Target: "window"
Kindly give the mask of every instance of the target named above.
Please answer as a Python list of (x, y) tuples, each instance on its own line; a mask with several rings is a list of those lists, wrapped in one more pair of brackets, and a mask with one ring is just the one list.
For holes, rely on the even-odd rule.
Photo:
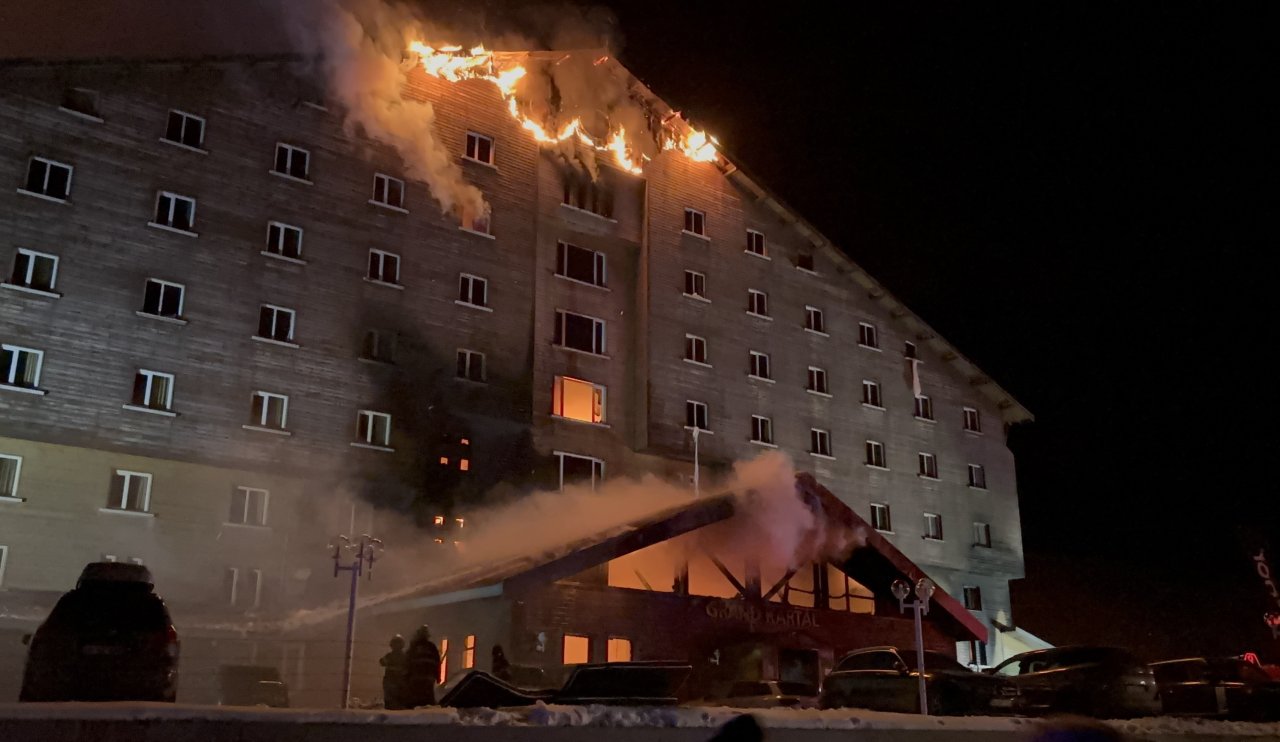
[(285, 429), (287, 423), (288, 401), (288, 396), (262, 391), (258, 391), (253, 393), (251, 412), (251, 426), (280, 430)]
[(590, 640), (588, 636), (565, 634), (563, 642), (563, 652), (562, 661), (564, 665), (577, 664), (584, 664), (590, 662)]
[(258, 526), (266, 526), (269, 492), (265, 489), (239, 486), (234, 489), (232, 493), (227, 523)]
[(154, 220), (152, 226), (164, 227), (185, 232), (191, 232), (194, 227), (194, 218), (196, 207), (196, 201), (191, 198), (165, 191), (158, 191), (157, 196)]
[(761, 257), (767, 257), (764, 234), (755, 230), (748, 229), (746, 232), (746, 246), (745, 250), (747, 253)]
[(904, 357), (909, 360), (918, 360), (917, 351), (917, 346), (913, 343), (908, 341), (904, 343)]
[(136, 373), (131, 401), (133, 405), (161, 411), (170, 411), (172, 407), (172, 399), (174, 383), (174, 375), (143, 369)]
[(359, 410), (357, 419), (356, 442), (374, 446), (385, 447), (390, 447), (391, 414), (367, 410)]
[(976, 408), (966, 407), (963, 410), (963, 427), (965, 431), (972, 432), (981, 432), (981, 426), (980, 413)]
[(467, 635), (464, 639), (463, 669), (473, 669), (475, 666), (476, 635)]
[(289, 144), (279, 143), (276, 146), (273, 172), (278, 174), (305, 181), (309, 179), (310, 152)]
[(573, 378), (556, 375), (553, 387), (553, 415), (584, 422), (605, 423), (605, 412), (606, 390), (604, 386)]
[(484, 354), (473, 350), (461, 349), (457, 351), (457, 367), (456, 374), (457, 378), (478, 382), (486, 382), (485, 359)]
[(399, 285), (399, 276), (400, 258), (396, 254), (376, 249), (370, 249), (367, 280), (386, 284)]
[(770, 357), (768, 354), (755, 351), (749, 351), (749, 375), (756, 378), (770, 380), (772, 379)]
[(0, 544), (0, 587), (4, 586), (4, 576), (7, 563), (8, 547)]
[(974, 522), (973, 526), (974, 534), (974, 545), (980, 547), (991, 548), (992, 545), (990, 525), (982, 522)]
[(708, 407), (705, 403), (696, 401), (686, 401), (686, 427), (692, 429), (710, 431)]
[(562, 347), (599, 355), (606, 354), (606, 332), (605, 321), (591, 317), (561, 310), (556, 310), (553, 344)]
[(227, 605), (236, 606), (238, 597), (239, 577), (239, 569), (232, 567), (224, 570), (223, 593)]
[(52, 292), (56, 285), (58, 258), (55, 256), (30, 250), (23, 248), (19, 248), (15, 255), (14, 263), (9, 282), (14, 285), (46, 292)]
[(492, 213), (487, 207), (482, 213), (472, 208), (463, 208), (460, 221), (460, 228), (469, 231), (485, 235), (492, 235)]
[(467, 305), (478, 307), (487, 307), (487, 280), (470, 274), (460, 274), (458, 302)]
[(859, 345), (869, 348), (878, 349), (879, 343), (877, 330), (875, 326), (861, 321), (859, 324)]
[(914, 403), (914, 415), (917, 419), (933, 421), (934, 417), (932, 401), (930, 397), (926, 395), (915, 396)]
[(890, 505), (881, 503), (872, 503), (870, 507), (871, 517), (871, 524), (875, 530), (883, 532), (892, 532)]
[(684, 295), (702, 299), (706, 299), (706, 278), (705, 274), (693, 271), (687, 270), (684, 273), (685, 278), (684, 291)]
[(606, 261), (603, 253), (585, 249), (560, 241), (557, 245), (556, 273), (560, 276), (603, 288), (606, 284)]
[(0, 344), (0, 385), (31, 389), (38, 389), (43, 358), (43, 351), (7, 344)]
[(30, 160), (25, 186), (21, 191), (46, 197), (55, 200), (64, 201), (69, 197), (73, 171), (73, 166), (40, 157), (33, 156)]
[(158, 279), (148, 279), (145, 287), (143, 313), (158, 316), (174, 318), (180, 318), (183, 310), (185, 289), (183, 285), (169, 282)]
[(137, 512), (149, 512), (149, 504), (151, 485), (151, 474), (122, 470), (117, 470), (114, 475), (107, 503), (107, 509)]
[(865, 443), (865, 465), (880, 468), (886, 468), (884, 447), (882, 443), (876, 441), (868, 440)]
[(805, 330), (820, 334), (826, 334), (824, 312), (822, 310), (812, 306), (805, 306)]
[(707, 358), (707, 342), (704, 338), (690, 334), (686, 334), (685, 339), (685, 351), (684, 360), (691, 362), (705, 365), (709, 365)]
[(632, 661), (632, 644), (629, 639), (621, 637), (609, 637), (607, 645), (607, 656), (606, 658), (608, 662), (628, 662)]
[(748, 289), (748, 304), (747, 313), (764, 317), (769, 317), (768, 306), (768, 298), (766, 293), (753, 289)]
[(391, 330), (375, 329), (368, 329), (365, 334), (360, 357), (365, 360), (375, 361), (389, 364), (394, 363), (397, 340), (397, 333)]
[(613, 195), (611, 190), (598, 180), (593, 180), (588, 176), (576, 173), (565, 177), (562, 202), (566, 205), (610, 219), (613, 217)]
[(18, 486), (21, 468), (22, 458), (18, 456), (4, 454), (0, 454), (0, 499), (8, 498), (15, 500), (18, 496)]
[(63, 110), (100, 120), (99, 97), (97, 92), (86, 88), (74, 87), (64, 91), (63, 98), (60, 106)]
[(448, 647), (449, 645), (447, 637), (440, 640), (440, 661), (437, 682), (439, 684), (444, 684), (447, 678), (448, 670)]
[(928, 540), (943, 540), (942, 522), (939, 514), (926, 512), (924, 515), (924, 532), (923, 537)]
[(369, 202), (376, 204), (402, 210), (405, 190), (404, 181), (378, 172), (374, 177), (373, 190), (373, 195)]
[(170, 142), (180, 144), (195, 149), (201, 149), (203, 145), (205, 129), (205, 119), (191, 114), (176, 110), (170, 110), (165, 133), (163, 139)]
[(296, 314), (293, 310), (273, 305), (265, 304), (260, 306), (260, 316), (257, 337), (281, 342), (292, 343), (294, 338)]
[(985, 469), (982, 465), (972, 464), (968, 464), (968, 486), (978, 489), (986, 489), (987, 485), (985, 475)]
[(261, 569), (250, 569), (249, 574), (251, 580), (252, 600), (251, 607), (256, 608), (261, 605), (263, 581)]
[(265, 251), (269, 254), (297, 260), (301, 259), (302, 249), (303, 229), (275, 221), (269, 222), (267, 241)]
[(771, 418), (755, 415), (751, 415), (751, 441), (755, 443), (760, 443), (769, 445), (773, 445), (772, 424)]
[(936, 458), (933, 454), (922, 452), (918, 454), (918, 475), (925, 478), (934, 479), (938, 479), (938, 472)]
[(982, 611), (982, 599), (980, 587), (974, 586), (963, 586), (963, 599), (965, 608), (974, 611)]
[(869, 406), (879, 408), (883, 407), (882, 403), (880, 386), (877, 382), (870, 380), (864, 380), (862, 383), (862, 403)]
[(809, 272), (816, 272), (814, 256), (812, 252), (800, 252), (796, 258), (796, 268)]
[(831, 449), (830, 432), (825, 430), (815, 428), (811, 430), (811, 445), (810, 452), (815, 455), (832, 457)]
[(705, 213), (691, 208), (686, 208), (684, 212), (684, 231), (698, 236), (706, 237), (705, 224)]
[(472, 132), (466, 132), (465, 158), (489, 165), (494, 164), (494, 140), (490, 137)]
[(604, 464), (602, 460), (591, 457), (562, 452), (556, 452), (559, 468), (560, 490), (564, 489), (566, 485), (585, 483), (593, 490), (604, 480)]
[(818, 367), (808, 366), (808, 372), (807, 391), (819, 394), (830, 395), (828, 384), (827, 373), (824, 369)]

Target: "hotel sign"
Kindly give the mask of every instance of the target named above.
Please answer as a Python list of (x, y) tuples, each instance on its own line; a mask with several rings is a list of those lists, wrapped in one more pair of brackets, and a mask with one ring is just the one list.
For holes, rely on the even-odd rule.
[(1263, 621), (1274, 639), (1280, 639), (1280, 592), (1278, 588), (1264, 549), (1259, 549), (1257, 554), (1253, 558), (1255, 572), (1261, 581), (1264, 590), (1268, 598), (1268, 608), (1263, 615)]
[(780, 630), (806, 628), (818, 628), (816, 611), (789, 607), (754, 604), (741, 600), (721, 600), (708, 603), (705, 610), (708, 617), (718, 622), (747, 624), (752, 630)]

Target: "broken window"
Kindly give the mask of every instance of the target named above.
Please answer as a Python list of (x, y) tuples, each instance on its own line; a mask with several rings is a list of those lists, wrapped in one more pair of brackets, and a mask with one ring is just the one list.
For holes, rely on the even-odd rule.
[(205, 131), (205, 120), (201, 117), (174, 109), (169, 112), (164, 140), (195, 149), (202, 149)]
[(871, 517), (871, 524), (875, 530), (883, 532), (892, 532), (890, 505), (881, 503), (872, 503), (870, 507)]
[(934, 480), (938, 478), (938, 471), (936, 457), (930, 453), (920, 452), (918, 455), (918, 476)]
[(760, 443), (769, 445), (773, 445), (772, 424), (771, 418), (755, 415), (751, 415), (751, 441), (755, 443)]
[(810, 452), (816, 455), (829, 457), (832, 456), (830, 435), (829, 431), (815, 428), (811, 430), (811, 443)]
[(259, 338), (268, 339), (280, 342), (292, 343), (294, 339), (296, 313), (292, 310), (274, 305), (265, 304), (260, 307), (259, 324), (257, 334)]
[(920, 395), (915, 397), (914, 404), (914, 415), (917, 419), (933, 421), (934, 417), (932, 401), (930, 397), (926, 395)]
[(756, 316), (769, 317), (768, 304), (768, 298), (766, 293), (755, 289), (748, 289), (748, 305), (747, 312)]
[(562, 452), (557, 452), (559, 467), (560, 489), (563, 490), (565, 486), (573, 484), (588, 484), (593, 491), (603, 481), (604, 473), (604, 464), (602, 460), (591, 457)]
[(770, 357), (768, 354), (755, 351), (749, 351), (749, 375), (756, 378), (768, 380), (772, 380)]
[(690, 208), (686, 208), (684, 212), (684, 231), (691, 234), (706, 237), (706, 217), (704, 212)]
[(706, 339), (701, 337), (690, 334), (686, 334), (684, 360), (694, 363), (708, 365), (707, 344)]
[(16, 251), (13, 269), (10, 276), (10, 284), (40, 291), (52, 292), (56, 284), (58, 257), (22, 248)]
[(303, 232), (301, 228), (274, 221), (270, 221), (265, 252), (269, 254), (296, 260), (301, 260)]
[(368, 272), (366, 279), (374, 282), (393, 285), (399, 285), (399, 275), (400, 257), (396, 254), (376, 249), (370, 249), (369, 254)]
[(869, 380), (862, 381), (862, 403), (865, 405), (878, 408), (882, 408), (881, 391), (880, 386), (877, 382)]
[(606, 351), (605, 321), (595, 318), (557, 309), (556, 314), (553, 339), (554, 345), (599, 355), (603, 355)]
[(309, 181), (309, 171), (310, 155), (309, 151), (289, 144), (277, 143), (273, 171), (274, 173), (305, 181)]
[(686, 402), (686, 427), (698, 430), (709, 431), (709, 417), (708, 406), (704, 403), (690, 400)]
[(819, 394), (829, 394), (827, 376), (827, 372), (823, 369), (818, 367), (808, 366), (808, 379), (807, 390)]
[(746, 246), (745, 251), (750, 254), (760, 257), (767, 257), (764, 234), (756, 230), (747, 229), (746, 234)]
[(457, 378), (478, 382), (486, 381), (485, 366), (485, 355), (479, 352), (460, 348), (457, 353), (457, 365), (456, 374)]
[(805, 329), (812, 332), (826, 335), (825, 321), (824, 314), (822, 310), (812, 306), (806, 306), (805, 311)]
[(192, 232), (194, 225), (194, 218), (196, 207), (196, 201), (191, 198), (160, 190), (157, 195), (153, 226), (160, 226), (184, 232)]
[(886, 468), (885, 452), (883, 444), (877, 441), (867, 440), (865, 443), (865, 465), (880, 468)]
[(394, 363), (397, 335), (394, 331), (379, 329), (370, 329), (366, 331), (362, 348), (361, 358), (382, 363)]
[(606, 390), (604, 386), (573, 378), (556, 375), (553, 386), (553, 407), (552, 414), (574, 420), (595, 423), (605, 423)]
[(250, 425), (260, 427), (281, 430), (285, 429), (287, 421), (288, 401), (288, 396), (262, 391), (255, 391), (252, 400)]
[(687, 296), (706, 299), (706, 276), (701, 273), (689, 270), (684, 271), (685, 278), (684, 293)]
[(269, 492), (264, 489), (239, 486), (233, 489), (227, 523), (261, 526), (266, 525), (267, 507)]
[(875, 326), (862, 321), (859, 325), (859, 345), (869, 348), (879, 349), (879, 343), (877, 330)]
[(600, 287), (606, 286), (606, 262), (604, 253), (585, 249), (560, 241), (557, 246), (556, 271), (557, 275), (577, 281)]
[(367, 410), (359, 410), (357, 418), (356, 441), (362, 443), (375, 446), (390, 447), (391, 414)]
[(402, 210), (405, 190), (404, 181), (381, 173), (376, 173), (374, 177), (373, 192), (370, 202), (375, 204)]
[(163, 317), (178, 318), (182, 315), (185, 289), (183, 285), (156, 279), (148, 279), (145, 286), (143, 313)]
[(928, 540), (943, 540), (942, 520), (939, 514), (926, 512), (924, 515), (924, 533), (923, 537)]
[(968, 486), (978, 489), (986, 489), (987, 485), (985, 475), (985, 469), (982, 465), (972, 464), (968, 464)]
[(167, 411), (171, 410), (174, 381), (174, 375), (143, 369), (136, 373), (131, 404), (157, 410)]
[(981, 432), (981, 424), (979, 412), (976, 408), (965, 407), (963, 410), (963, 427), (965, 431), (972, 432)]
[(39, 157), (32, 156), (29, 162), (27, 177), (22, 191), (61, 201), (66, 200), (69, 196), (73, 172), (74, 168), (70, 165)]
[(463, 304), (479, 307), (487, 307), (487, 280), (483, 278), (469, 274), (460, 274), (458, 301)]
[(578, 210), (586, 211), (608, 219), (613, 218), (613, 193), (600, 179), (593, 180), (586, 175), (575, 173), (565, 176), (562, 198), (564, 204)]
[(490, 137), (473, 132), (466, 132), (465, 158), (489, 165), (494, 165), (494, 140)]

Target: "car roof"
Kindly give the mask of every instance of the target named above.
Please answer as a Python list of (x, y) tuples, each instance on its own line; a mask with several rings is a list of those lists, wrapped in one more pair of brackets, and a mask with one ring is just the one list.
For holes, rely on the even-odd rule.
[(77, 583), (77, 587), (81, 587), (86, 584), (117, 583), (144, 583), (150, 586), (154, 586), (154, 582), (150, 571), (144, 566), (139, 564), (101, 561), (87, 564), (82, 571)]

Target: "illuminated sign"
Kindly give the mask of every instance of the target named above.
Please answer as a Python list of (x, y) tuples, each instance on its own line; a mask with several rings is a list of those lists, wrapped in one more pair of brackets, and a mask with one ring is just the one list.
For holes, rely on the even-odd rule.
[(1269, 610), (1263, 613), (1263, 621), (1271, 632), (1273, 638), (1280, 639), (1280, 592), (1272, 575), (1272, 571), (1266, 558), (1265, 549), (1259, 549), (1258, 553), (1253, 558), (1256, 574), (1262, 579), (1264, 588), (1275, 605), (1276, 611)]
[(706, 613), (712, 620), (745, 623), (753, 630), (759, 629), (770, 630), (806, 628), (818, 628), (816, 612), (794, 608), (776, 608), (750, 604), (739, 600), (724, 600), (708, 603)]

